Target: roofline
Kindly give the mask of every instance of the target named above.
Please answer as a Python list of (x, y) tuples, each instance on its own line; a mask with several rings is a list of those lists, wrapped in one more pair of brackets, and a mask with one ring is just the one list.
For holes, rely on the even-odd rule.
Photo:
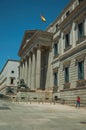
[(31, 32), (36, 32), (38, 30), (25, 30), (23, 36), (23, 38), (21, 42), (20, 47), (18, 51), (19, 52), (22, 47), (24, 43), (24, 39), (25, 39), (27, 34)]
[(65, 5), (64, 10), (63, 8), (61, 12), (56, 19), (45, 29), (46, 31), (58, 21), (58, 19), (60, 19), (63, 14), (68, 8), (69, 6), (70, 8), (70, 5), (76, 0), (70, 0), (66, 6)]

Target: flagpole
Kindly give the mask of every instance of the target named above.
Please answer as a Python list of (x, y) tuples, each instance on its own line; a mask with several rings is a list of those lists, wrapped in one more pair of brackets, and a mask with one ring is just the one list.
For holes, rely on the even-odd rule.
[(40, 30), (42, 30), (42, 25), (41, 14), (40, 15)]

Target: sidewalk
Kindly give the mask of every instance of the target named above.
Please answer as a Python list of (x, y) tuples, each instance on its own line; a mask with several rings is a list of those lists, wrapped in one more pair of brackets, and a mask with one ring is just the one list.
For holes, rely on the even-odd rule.
[(2, 101), (0, 101), (0, 108), (1, 106), (0, 113), (0, 130), (35, 130), (86, 130), (86, 109), (83, 108), (77, 109), (74, 107), (69, 106), (65, 104), (64, 105), (60, 104), (55, 104), (45, 103), (41, 104), (43, 103), (26, 103), (22, 102), (18, 103), (14, 102), (14, 103)]

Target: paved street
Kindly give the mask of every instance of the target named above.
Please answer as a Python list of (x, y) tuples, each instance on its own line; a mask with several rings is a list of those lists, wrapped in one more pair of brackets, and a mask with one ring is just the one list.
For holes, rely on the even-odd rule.
[(83, 108), (77, 109), (76, 108), (65, 105), (57, 104), (53, 105), (55, 104), (44, 103), (46, 104), (31, 103), (33, 104), (27, 103), (29, 104), (23, 103), (11, 103), (4, 101), (0, 100), (0, 130), (86, 130), (86, 109)]

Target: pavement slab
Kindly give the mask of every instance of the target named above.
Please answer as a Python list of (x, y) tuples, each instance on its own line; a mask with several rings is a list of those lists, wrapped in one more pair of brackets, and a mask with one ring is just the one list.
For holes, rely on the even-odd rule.
[(13, 103), (1, 100), (0, 101), (0, 130), (35, 130), (86, 130), (86, 109), (84, 108), (77, 109), (74, 107), (60, 104), (40, 103), (26, 103), (20, 102), (22, 103), (17, 103), (13, 102)]

